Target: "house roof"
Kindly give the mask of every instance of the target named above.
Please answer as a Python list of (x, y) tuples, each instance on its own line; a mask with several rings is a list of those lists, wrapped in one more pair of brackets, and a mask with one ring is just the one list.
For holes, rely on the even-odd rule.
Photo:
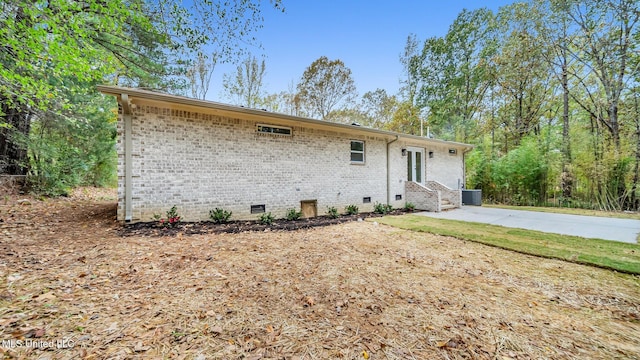
[[(465, 151), (473, 149), (473, 145), (462, 143), (429, 138), (354, 125), (343, 124), (267, 111), (203, 100), (134, 88), (100, 85), (96, 88), (104, 94), (116, 96), (126, 112), (130, 104), (160, 103), (169, 104), (176, 108), (193, 111), (202, 111), (211, 112), (225, 116), (242, 116), (253, 120), (266, 122), (273, 121), (290, 125), (303, 125), (320, 128), (345, 131), (351, 133), (363, 133), (397, 139), (403, 139), (435, 144), (451, 146), (465, 149)], [(127, 104), (122, 104), (124, 98)]]

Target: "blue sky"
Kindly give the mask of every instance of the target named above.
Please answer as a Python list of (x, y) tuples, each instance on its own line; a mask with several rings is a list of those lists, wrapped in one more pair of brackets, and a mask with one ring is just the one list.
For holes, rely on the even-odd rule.
[[(270, 93), (287, 90), (291, 83), (297, 84), (306, 67), (321, 56), (326, 56), (330, 59), (341, 59), (352, 72), (359, 95), (381, 88), (392, 94), (397, 93), (402, 72), (399, 56), (403, 50), (408, 34), (415, 33), (420, 41), (433, 36), (444, 36), (452, 22), (464, 8), (471, 10), (483, 7), (496, 11), (500, 7), (514, 2), (514, 0), (446, 0), (442, 1), (426, 0), (367, 1), (333, 0), (284, 0), (285, 13), (279, 12), (267, 6), (263, 7), (264, 27), (255, 34), (264, 49), (253, 49), (254, 55), (264, 55), (266, 64), (265, 89)], [(222, 74), (235, 71), (234, 65), (217, 65), (208, 96), (212, 100), (227, 100), (221, 97)]]

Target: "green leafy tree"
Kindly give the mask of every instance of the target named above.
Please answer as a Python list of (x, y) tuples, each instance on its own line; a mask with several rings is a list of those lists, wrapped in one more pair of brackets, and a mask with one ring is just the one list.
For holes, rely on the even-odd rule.
[(0, 121), (4, 125), (0, 134), (0, 161), (4, 166), (2, 173), (24, 174), (28, 171), (27, 151), (32, 119), (52, 114), (59, 115), (73, 107), (65, 96), (70, 88), (77, 92), (82, 90), (77, 88), (75, 84), (91, 84), (101, 80), (108, 74), (116, 74), (119, 53), (110, 53), (103, 44), (116, 44), (125, 48), (124, 42), (129, 41), (124, 29), (138, 28), (145, 29), (144, 22), (136, 14), (142, 4), (132, 4), (132, 10), (128, 11), (124, 3), (116, 1), (94, 8), (87, 2), (50, 1), (36, 6), (25, 1), (13, 0), (4, 4), (0, 18), (0, 41), (3, 45), (0, 57)]
[[(185, 5), (177, 0), (163, 1), (69, 1), (55, 0), (30, 2), (22, 0), (7, 0), (0, 8), (0, 173), (25, 174), (34, 166), (31, 172), (41, 179), (55, 173), (62, 177), (78, 172), (73, 169), (90, 167), (92, 155), (79, 149), (77, 153), (62, 154), (59, 145), (63, 139), (73, 139), (85, 130), (81, 122), (90, 123), (93, 119), (83, 119), (107, 108), (94, 102), (96, 83), (109, 83), (175, 92), (182, 92), (186, 83), (185, 70), (193, 56), (207, 46), (213, 47), (222, 59), (229, 60), (243, 52), (242, 43), (255, 43), (254, 32), (262, 23), (260, 2), (248, 0), (234, 2), (210, 1), (196, 1)], [(84, 160), (82, 164), (66, 164), (58, 160), (67, 157)], [(115, 130), (105, 117), (99, 117), (108, 125), (110, 134)], [(273, 2), (275, 9), (282, 9), (280, 0)], [(112, 149), (113, 139), (106, 137), (111, 143), (106, 148)], [(69, 146), (78, 149), (86, 146)], [(80, 94), (90, 97), (80, 99)]]
[(357, 124), (363, 126), (369, 126), (369, 119), (366, 113), (361, 110), (357, 108), (342, 108), (344, 109), (333, 110), (326, 116), (324, 120), (332, 122), (347, 124)]
[(518, 145), (521, 139), (530, 134), (540, 134), (540, 120), (552, 93), (552, 85), (548, 75), (551, 71), (549, 64), (543, 60), (542, 53), (544, 47), (538, 32), (539, 27), (537, 23), (544, 15), (537, 11), (535, 7), (528, 3), (515, 3), (500, 9), (498, 16), (499, 26), (499, 33), (503, 35), (501, 39), (501, 48), (493, 59), (494, 70), (493, 75), (500, 88), (496, 95), (501, 97), (502, 107), (498, 114), (505, 129), (505, 152), (509, 151), (509, 142)]
[(494, 14), (486, 8), (472, 11), (463, 10), (450, 27), (445, 37), (430, 37), (424, 42), (421, 52), (417, 53), (415, 37), (409, 37), (401, 61), (408, 74), (403, 91), (408, 95), (408, 100), (428, 115), (428, 124), (443, 138), (464, 141), (475, 135), (476, 117), (482, 110), (487, 92), (492, 83), (490, 75), (490, 58), (495, 54)]
[(568, 2), (563, 0), (558, 1), (538, 0), (534, 3), (541, 13), (548, 14), (542, 18), (540, 33), (545, 50), (541, 54), (544, 59), (551, 67), (556, 78), (560, 84), (562, 96), (562, 144), (561, 148), (562, 158), (562, 173), (560, 183), (563, 199), (572, 199), (574, 183), (574, 176), (572, 170), (571, 140), (570, 133), (570, 93), (569, 72), (573, 65), (572, 49), (576, 34), (571, 30), (571, 20), (568, 14)]
[(27, 182), (35, 192), (54, 196), (67, 194), (71, 188), (81, 185), (104, 186), (114, 186), (116, 181), (116, 158), (115, 154), (116, 122), (116, 112), (109, 110), (112, 106), (110, 99), (89, 94), (67, 94), (68, 100), (76, 105), (72, 114), (62, 115), (50, 115), (46, 117), (37, 117), (33, 120), (29, 140), (29, 161), (30, 175)]
[(362, 97), (361, 106), (366, 116), (366, 121), (362, 124), (373, 128), (382, 129), (388, 124), (392, 122), (394, 114), (398, 108), (398, 101), (396, 96), (390, 95), (383, 89), (377, 89), (374, 91), (365, 93)]
[(394, 113), (390, 122), (385, 125), (385, 129), (397, 132), (414, 135), (422, 135), (423, 131), (422, 127), (423, 125), (421, 120), (423, 117), (419, 108), (408, 101), (404, 101), (398, 105)]
[(571, 47), (570, 55), (580, 66), (569, 67), (569, 73), (577, 82), (576, 90), (570, 93), (572, 100), (586, 112), (591, 120), (592, 137), (596, 142), (594, 148), (594, 159), (602, 168), (596, 177), (600, 207), (620, 209), (626, 207), (629, 202), (630, 195), (627, 188), (628, 158), (629, 154), (626, 145), (629, 141), (625, 133), (634, 127), (633, 117), (626, 118), (621, 115), (625, 107), (632, 107), (633, 99), (626, 101), (630, 82), (637, 77), (640, 69), (634, 59), (639, 51), (638, 30), (640, 19), (640, 8), (637, 1), (629, 0), (616, 1), (602, 0), (588, 2), (568, 1), (553, 1), (572, 21), (572, 26), (577, 29), (573, 37), (575, 46)]
[[(632, 67), (631, 57), (638, 52), (638, 40), (634, 41), (633, 36), (637, 36), (640, 17), (640, 8), (638, 2), (634, 0), (611, 1), (607, 0), (597, 0), (586, 2), (565, 1), (568, 6), (564, 7), (573, 21), (574, 25), (579, 27), (579, 32), (576, 39), (580, 52), (571, 54), (586, 66), (582, 68), (588, 73), (574, 73), (589, 96), (585, 98), (574, 97), (575, 101), (585, 110), (601, 123), (610, 134), (617, 152), (621, 148), (620, 135), (621, 126), (618, 112), (621, 99), (629, 78), (640, 71), (637, 67)], [(596, 79), (595, 88), (589, 80), (592, 74)]]
[(327, 57), (323, 56), (313, 62), (304, 72), (301, 80), (297, 87), (299, 99), (307, 110), (310, 116), (316, 116), (324, 120), (338, 105), (352, 101), (356, 96), (356, 90), (355, 83), (351, 75), (351, 70), (345, 66), (341, 60), (329, 60)]
[(455, 122), (455, 139), (466, 142), (471, 138), (475, 137), (475, 117), (482, 109), (488, 89), (492, 85), (490, 60), (495, 54), (496, 48), (495, 43), (494, 14), (485, 8), (472, 11), (463, 10), (454, 21), (450, 27), (445, 38), (450, 59), (449, 71), (447, 72), (446, 101), (441, 108), (442, 114)]
[(421, 63), (419, 44), (416, 34), (410, 34), (407, 38), (403, 51), (400, 55), (400, 60), (403, 70), (403, 77), (401, 80), (400, 96), (402, 101), (407, 101), (415, 106), (416, 97), (418, 92), (420, 80), (418, 76)]
[[(425, 109), (425, 113), (429, 113), (429, 125), (435, 125), (441, 134), (447, 133), (453, 135), (453, 124), (447, 116), (443, 116), (443, 109), (447, 101), (447, 84), (452, 70), (446, 42), (444, 38), (433, 37), (427, 39), (424, 44), (419, 60), (415, 58), (414, 63), (419, 65), (412, 66), (412, 70), (417, 73), (413, 76), (419, 80), (419, 86), (417, 90), (417, 97), (414, 105), (411, 101), (405, 106), (406, 108), (415, 107), (419, 109)], [(413, 115), (417, 111), (411, 111)]]
[(400, 60), (403, 70), (403, 76), (398, 100), (390, 120), (384, 127), (389, 130), (417, 135), (423, 135), (424, 131), (423, 127), (425, 118), (422, 113), (421, 106), (419, 105), (420, 97), (420, 93), (425, 90), (422, 87), (424, 83), (423, 71), (426, 61), (430, 60), (424, 57), (425, 53), (420, 48), (420, 44), (415, 34), (411, 34), (407, 37), (403, 51), (400, 55)]
[(467, 156), (467, 185), (480, 188), (489, 199), (516, 204), (540, 204), (549, 201), (566, 206), (585, 206), (609, 210), (636, 209), (640, 206), (638, 183), (640, 179), (640, 123), (638, 113), (638, 80), (640, 76), (640, 30), (640, 12), (636, 0), (597, 0), (588, 2), (576, 0), (532, 0), (501, 7), (495, 15), (484, 9), (461, 12), (444, 37), (428, 38), (419, 49), (415, 35), (409, 37), (400, 58), (405, 74), (400, 95), (402, 100), (387, 128), (419, 135), (421, 119), (441, 138), (472, 142), (477, 145), (476, 150)]

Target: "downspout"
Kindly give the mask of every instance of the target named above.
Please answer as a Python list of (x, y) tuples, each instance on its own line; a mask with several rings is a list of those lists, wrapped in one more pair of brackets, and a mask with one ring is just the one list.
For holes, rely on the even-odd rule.
[(125, 189), (125, 222), (129, 222), (132, 221), (132, 118), (130, 102), (128, 94), (121, 94), (120, 100), (124, 124), (124, 141), (125, 183), (124, 185)]
[(390, 145), (395, 142), (399, 140), (399, 136), (397, 134), (395, 138), (395, 139), (386, 143), (387, 147), (386, 156), (386, 167), (387, 179), (386, 183), (387, 191), (387, 205), (390, 205), (391, 200), (390, 187), (391, 178), (390, 169)]
[(474, 149), (473, 147), (466, 147), (464, 151), (463, 150), (462, 159), (463, 171), (462, 188), (466, 188), (466, 153), (467, 153)]

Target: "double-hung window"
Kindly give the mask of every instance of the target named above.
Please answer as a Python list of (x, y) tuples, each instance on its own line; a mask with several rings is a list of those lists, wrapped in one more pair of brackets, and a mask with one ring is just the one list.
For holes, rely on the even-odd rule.
[(365, 160), (365, 150), (364, 145), (365, 147), (364, 141), (355, 140), (351, 140), (351, 152), (350, 157), (351, 163), (356, 164), (364, 164)]

